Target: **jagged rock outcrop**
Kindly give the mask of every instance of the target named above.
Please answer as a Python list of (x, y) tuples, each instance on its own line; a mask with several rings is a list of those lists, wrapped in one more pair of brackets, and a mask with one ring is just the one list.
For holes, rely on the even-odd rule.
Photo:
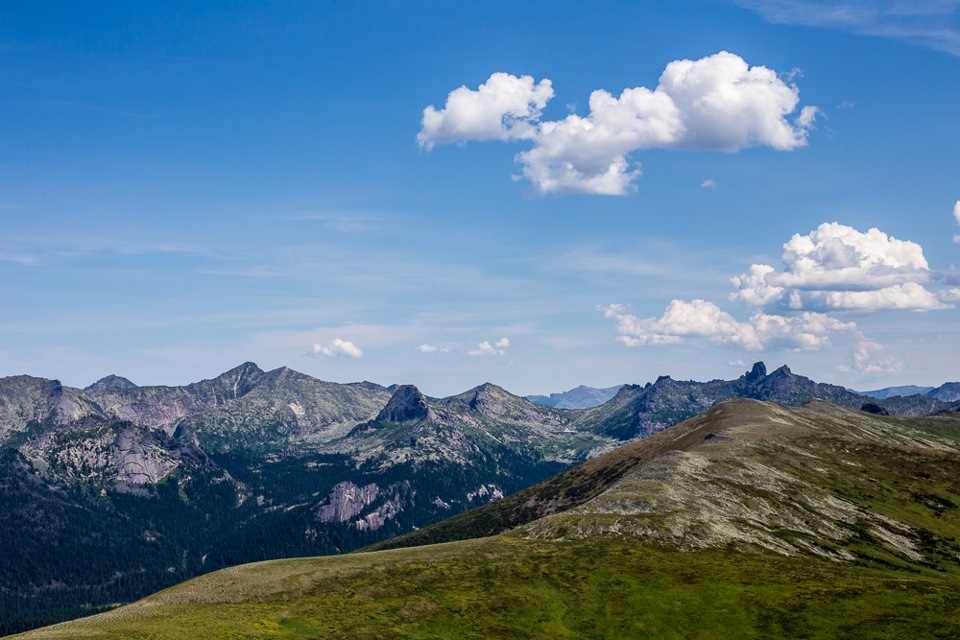
[(919, 416), (950, 408), (949, 404), (932, 398), (917, 396), (874, 399), (850, 391), (839, 386), (817, 382), (792, 372), (785, 364), (769, 374), (764, 363), (758, 362), (745, 374), (733, 381), (715, 380), (706, 382), (680, 381), (663, 375), (653, 383), (645, 385), (625, 385), (608, 403), (583, 412), (577, 421), (581, 428), (628, 441), (647, 436), (687, 419), (724, 400), (737, 397), (771, 401), (790, 406), (799, 406), (812, 399), (819, 399), (839, 406), (859, 409), (869, 401), (894, 415)]
[(389, 498), (370, 513), (355, 521), (354, 524), (359, 531), (376, 531), (382, 528), (401, 513), (416, 496), (411, 493), (409, 482), (394, 484), (389, 488), (392, 492)]
[(359, 514), (378, 497), (380, 492), (378, 487), (374, 482), (363, 487), (359, 487), (351, 482), (346, 481), (337, 484), (323, 501), (315, 507), (316, 519), (321, 522), (344, 522), (353, 518)]
[(124, 422), (89, 416), (63, 427), (46, 430), (28, 439), (17, 450), (48, 482), (56, 486), (69, 487), (72, 482), (124, 491), (157, 484), (184, 464), (191, 468), (215, 466), (201, 450), (178, 443), (162, 432)]
[(431, 413), (425, 398), (415, 385), (401, 385), (396, 390), (391, 398), (374, 420), (380, 421), (397, 422), (432, 419)]
[(31, 424), (50, 426), (63, 425), (87, 416), (105, 417), (105, 414), (98, 405), (78, 390), (63, 386), (59, 380), (51, 380), (24, 375), (0, 378), (0, 446), (16, 435), (25, 433)]

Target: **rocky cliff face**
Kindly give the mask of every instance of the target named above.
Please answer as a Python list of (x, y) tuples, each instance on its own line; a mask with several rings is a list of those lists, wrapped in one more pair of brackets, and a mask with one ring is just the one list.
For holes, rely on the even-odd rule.
[(380, 492), (377, 484), (371, 483), (363, 487), (359, 487), (351, 482), (347, 481), (336, 484), (325, 499), (315, 508), (316, 518), (321, 522), (335, 522), (339, 523), (347, 521), (359, 514), (378, 497)]
[(22, 434), (28, 431), (32, 423), (37, 423), (35, 429), (41, 426), (63, 425), (87, 416), (103, 417), (104, 413), (97, 404), (80, 391), (64, 386), (57, 380), (50, 380), (23, 375), (0, 379), (0, 445), (7, 442), (16, 434)]
[(385, 407), (374, 420), (397, 423), (416, 420), (428, 420), (436, 417), (431, 414), (426, 399), (414, 385), (403, 385), (398, 387)]
[(203, 452), (174, 441), (163, 432), (128, 423), (94, 417), (87, 417), (68, 425), (43, 431), (24, 442), (17, 450), (32, 467), (52, 485), (69, 488), (74, 482), (93, 487), (127, 492), (136, 491), (138, 487), (158, 484), (183, 465), (193, 468), (197, 465), (215, 467)]

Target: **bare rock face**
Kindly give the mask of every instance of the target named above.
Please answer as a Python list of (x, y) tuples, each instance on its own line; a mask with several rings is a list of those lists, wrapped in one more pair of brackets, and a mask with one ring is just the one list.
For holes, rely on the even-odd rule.
[(403, 509), (403, 501), (400, 493), (395, 493), (390, 499), (373, 511), (355, 522), (355, 526), (360, 530), (366, 530), (375, 531), (381, 528), (389, 521), (396, 517)]
[(476, 498), (487, 499), (490, 501), (498, 500), (503, 498), (504, 494), (500, 487), (494, 484), (486, 484), (478, 487), (475, 491), (469, 492), (466, 495), (468, 502), (473, 502)]
[(129, 426), (118, 434), (111, 448), (111, 462), (116, 471), (115, 482), (123, 484), (155, 484), (179, 466), (179, 460), (169, 452), (158, 446), (156, 442), (142, 438), (135, 428)]
[(63, 428), (47, 430), (24, 443), (18, 450), (51, 482), (90, 482), (119, 489), (155, 484), (180, 466), (182, 459), (179, 450), (166, 441), (164, 434), (126, 423), (118, 423), (95, 418), (87, 418)]
[(14, 434), (26, 431), (30, 423), (41, 423), (45, 425), (62, 425), (87, 416), (104, 416), (103, 411), (79, 390), (65, 387), (57, 380), (49, 380), (26, 375), (0, 378), (0, 444), (4, 443)]
[[(349, 522), (349, 526), (361, 531), (376, 531), (395, 518), (410, 504), (415, 496), (408, 481), (398, 482), (382, 489), (374, 482), (361, 488), (348, 480), (336, 485), (322, 502), (314, 507), (315, 517), (319, 522), (330, 523), (340, 523)], [(361, 515), (368, 507), (372, 508), (368, 513)]]
[(431, 418), (431, 412), (424, 397), (417, 387), (412, 385), (401, 385), (396, 390), (386, 405), (377, 416), (376, 420), (396, 423), (415, 420)]
[(379, 488), (374, 482), (361, 488), (349, 481), (344, 481), (334, 486), (326, 498), (315, 508), (316, 518), (322, 522), (344, 522), (358, 515), (362, 510), (373, 502), (379, 496)]

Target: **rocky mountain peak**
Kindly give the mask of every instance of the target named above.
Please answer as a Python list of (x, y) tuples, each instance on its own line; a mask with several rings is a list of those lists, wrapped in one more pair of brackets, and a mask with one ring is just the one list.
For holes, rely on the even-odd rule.
[(233, 379), (242, 378), (258, 377), (265, 372), (256, 364), (248, 361), (223, 373), (217, 377), (222, 378), (227, 377)]
[(484, 413), (485, 411), (500, 407), (504, 401), (511, 401), (519, 398), (508, 392), (502, 388), (489, 382), (486, 382), (460, 396), (466, 395), (469, 396), (468, 404), (471, 409)]
[(786, 377), (793, 376), (793, 373), (787, 365), (783, 365), (772, 373), (771, 376), (781, 376)]
[(221, 383), (225, 384), (228, 388), (232, 388), (232, 395), (233, 399), (243, 396), (253, 388), (261, 379), (266, 373), (253, 362), (246, 362), (216, 377), (215, 382)]
[(761, 361), (754, 364), (750, 372), (745, 375), (745, 382), (754, 382), (764, 378), (767, 374), (767, 370), (765, 364)]
[(401, 385), (396, 390), (386, 405), (377, 416), (375, 420), (395, 423), (428, 418), (430, 411), (426, 399), (415, 385)]
[(120, 391), (136, 389), (139, 387), (128, 379), (117, 375), (111, 374), (102, 378), (84, 389), (85, 392), (92, 393), (111, 391)]
[(63, 384), (58, 380), (55, 379), (46, 381), (44, 385), (44, 393), (51, 398), (56, 398), (63, 395)]

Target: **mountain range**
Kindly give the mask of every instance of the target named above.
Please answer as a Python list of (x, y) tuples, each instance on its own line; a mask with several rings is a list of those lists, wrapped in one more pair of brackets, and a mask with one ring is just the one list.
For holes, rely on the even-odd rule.
[(599, 389), (582, 385), (564, 392), (550, 394), (546, 396), (542, 395), (533, 395), (525, 396), (527, 400), (539, 404), (561, 409), (583, 409), (601, 405), (610, 399), (618, 392), (622, 385)]
[(886, 638), (951, 638), (960, 636), (960, 623), (954, 614), (960, 605), (960, 495), (955, 480), (960, 470), (960, 412), (928, 417), (891, 417), (837, 406), (814, 399), (794, 408), (767, 401), (731, 398), (675, 426), (592, 459), (505, 498), (359, 552), (335, 557), (280, 560), (236, 567), (205, 575), (130, 605), (103, 614), (24, 634), (24, 640), (66, 638), (318, 638), (585, 638), (589, 637)]
[(368, 382), (345, 384), (325, 382), (286, 368), (267, 371), (247, 362), (215, 378), (180, 387), (138, 386), (119, 376), (109, 376), (84, 389), (69, 388), (56, 381), (22, 375), (0, 379), (0, 538), (11, 552), (0, 568), (0, 632), (13, 632), (125, 602), (199, 574), (254, 560), (342, 553), (410, 532), (525, 489), (574, 465), (662, 431), (732, 397), (744, 397), (797, 406), (815, 397), (843, 407), (904, 416), (922, 416), (954, 409), (959, 405), (923, 395), (876, 399), (815, 382), (782, 367), (768, 374), (762, 362), (734, 381), (678, 381), (666, 376), (645, 385), (622, 385), (606, 403), (585, 409), (565, 410), (536, 404), (489, 383), (447, 398), (431, 399), (409, 384), (388, 388)]
[(854, 392), (867, 396), (873, 397), (879, 399), (884, 399), (896, 396), (903, 396), (922, 395), (947, 402), (954, 402), (960, 400), (960, 383), (954, 382), (949, 382), (937, 387), (923, 387), (910, 385), (904, 386), (888, 387), (872, 391)]

